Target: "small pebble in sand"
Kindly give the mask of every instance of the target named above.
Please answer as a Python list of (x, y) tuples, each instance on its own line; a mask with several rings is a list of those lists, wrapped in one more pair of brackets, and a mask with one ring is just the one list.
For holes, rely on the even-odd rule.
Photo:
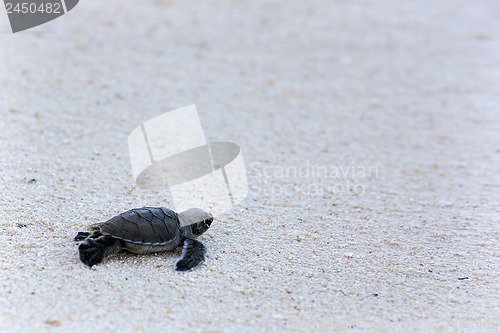
[(62, 323), (58, 320), (47, 320), (46, 319), (45, 324), (53, 326), (60, 326), (61, 324)]

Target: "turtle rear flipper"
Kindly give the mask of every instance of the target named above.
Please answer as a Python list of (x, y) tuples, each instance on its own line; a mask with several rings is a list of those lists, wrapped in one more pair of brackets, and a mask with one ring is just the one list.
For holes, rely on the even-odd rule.
[(103, 235), (98, 231), (100, 230), (95, 230), (92, 232), (78, 232), (78, 233), (73, 240), (77, 242), (86, 240), (88, 238), (97, 238)]
[(96, 238), (102, 235), (101, 234), (99, 230), (99, 229), (102, 224), (104, 224), (104, 222), (97, 222), (99, 223), (94, 223), (90, 225), (89, 224), (90, 229), (93, 229), (93, 232), (77, 232), (79, 233), (75, 236), (74, 241), (83, 241), (88, 238)]
[(79, 241), (83, 241), (88, 238), (91, 234), (90, 232), (78, 232), (78, 234), (74, 237), (74, 241), (78, 242)]
[(93, 266), (100, 263), (104, 259), (109, 256), (122, 250), (121, 241), (108, 236), (101, 236), (94, 239), (88, 238), (81, 242), (78, 247), (80, 260), (86, 265), (91, 268)]
[(205, 246), (200, 242), (194, 239), (186, 238), (184, 241), (184, 243), (181, 257), (176, 261), (175, 266), (176, 271), (187, 271), (197, 267), (204, 262), (205, 258), (206, 250)]

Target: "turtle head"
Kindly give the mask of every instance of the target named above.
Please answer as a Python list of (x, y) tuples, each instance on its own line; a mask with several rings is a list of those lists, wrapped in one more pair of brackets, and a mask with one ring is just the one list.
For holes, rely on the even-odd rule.
[(182, 232), (184, 236), (189, 238), (193, 237), (197, 237), (207, 231), (213, 221), (213, 216), (209, 213), (201, 209), (197, 208), (192, 208), (178, 214), (179, 219)]

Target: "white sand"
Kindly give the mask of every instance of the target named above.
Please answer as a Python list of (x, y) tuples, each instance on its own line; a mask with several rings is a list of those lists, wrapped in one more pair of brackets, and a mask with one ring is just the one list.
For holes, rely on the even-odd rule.
[[(24, 33), (11, 35), (4, 10), (0, 10), (0, 111), (2, 115), (0, 125), (0, 332), (52, 331), (57, 332), (108, 332), (363, 331), (500, 331), (499, 271), (500, 173), (500, 5), (493, 1), (411, 1), (360, 1), (284, 2), (224, 1), (197, 2), (84, 0), (66, 16)], [(208, 139), (236, 142), (243, 148), (252, 193), (245, 202), (219, 218), (201, 239), (208, 247), (208, 259), (201, 269), (182, 275), (171, 268), (180, 252), (146, 256), (119, 254), (90, 271), (80, 264), (72, 237), (92, 222), (101, 221), (130, 208), (146, 205), (168, 205), (160, 192), (142, 190), (133, 185), (126, 138), (136, 125), (161, 113), (196, 102)], [(310, 173), (323, 167), (354, 167), (359, 174), (353, 180), (324, 174), (317, 178)], [(365, 194), (340, 193), (347, 180)], [(370, 178), (364, 178), (360, 167), (376, 167)], [(292, 169), (301, 167), (303, 172), (294, 177)]]

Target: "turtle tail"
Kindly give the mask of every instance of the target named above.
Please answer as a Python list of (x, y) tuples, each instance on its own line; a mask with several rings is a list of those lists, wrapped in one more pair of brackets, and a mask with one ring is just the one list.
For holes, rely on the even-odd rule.
[(90, 267), (100, 263), (107, 257), (122, 250), (121, 241), (108, 236), (101, 236), (94, 239), (88, 238), (81, 242), (78, 247), (80, 260), (86, 265)]
[(176, 261), (175, 266), (176, 271), (187, 271), (197, 267), (204, 262), (205, 258), (206, 250), (205, 246), (200, 242), (194, 239), (186, 238), (184, 241), (184, 243), (181, 257)]

